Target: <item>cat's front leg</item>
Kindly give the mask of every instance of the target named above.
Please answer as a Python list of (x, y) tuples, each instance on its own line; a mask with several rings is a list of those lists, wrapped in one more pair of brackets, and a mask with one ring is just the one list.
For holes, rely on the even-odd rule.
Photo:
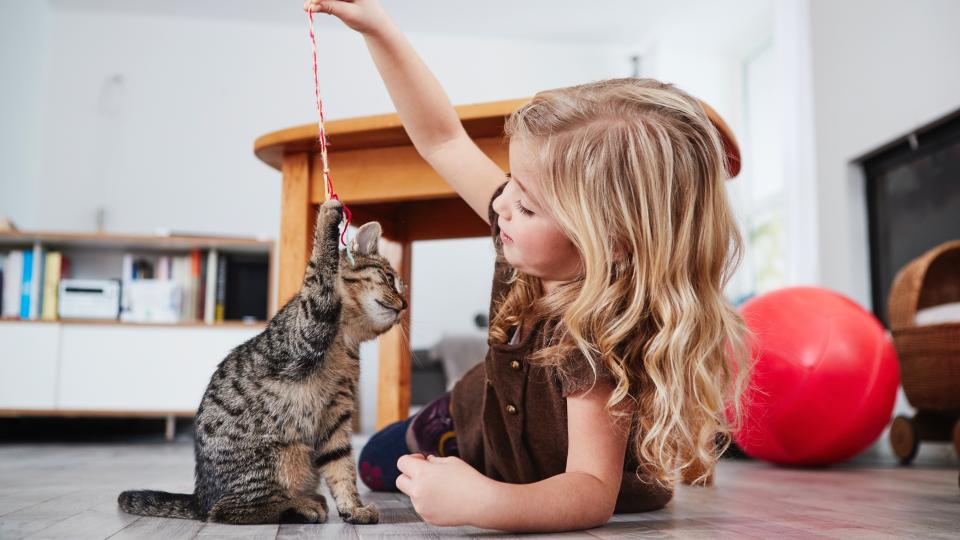
[(293, 353), (284, 370), (289, 378), (300, 380), (312, 374), (321, 364), (320, 360), (333, 343), (340, 325), (341, 301), (336, 285), (339, 266), (339, 225), (343, 212), (343, 205), (338, 200), (329, 200), (319, 208), (311, 258), (306, 269), (303, 284), (295, 300), (296, 310), (295, 317), (287, 323), (292, 326), (286, 334), (287, 346)]
[(314, 462), (319, 469), (335, 501), (339, 515), (348, 523), (357, 524), (376, 524), (379, 520), (379, 511), (374, 504), (363, 505), (358, 494), (357, 483), (357, 476), (353, 458), (350, 437), (349, 418), (342, 423), (343, 427), (339, 429), (322, 445)]

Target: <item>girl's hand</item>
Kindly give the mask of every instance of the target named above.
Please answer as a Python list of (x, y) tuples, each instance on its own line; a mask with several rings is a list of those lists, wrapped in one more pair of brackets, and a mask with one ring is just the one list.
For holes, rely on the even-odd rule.
[(304, 4), (304, 10), (324, 13), (335, 16), (344, 22), (348, 27), (363, 34), (371, 34), (376, 32), (389, 21), (389, 17), (376, 0), (306, 0)]
[(401, 473), (396, 482), (397, 487), (411, 498), (415, 511), (428, 523), (438, 526), (472, 525), (475, 511), (484, 506), (481, 502), (492, 482), (459, 458), (430, 456), (425, 459), (421, 454), (411, 454), (400, 457), (397, 464)]

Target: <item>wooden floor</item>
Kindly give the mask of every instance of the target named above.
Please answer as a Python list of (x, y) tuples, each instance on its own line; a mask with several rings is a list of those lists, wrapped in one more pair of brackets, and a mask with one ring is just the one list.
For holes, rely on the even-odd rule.
[[(617, 515), (603, 528), (562, 535), (572, 538), (817, 538), (960, 538), (960, 493), (956, 463), (922, 464), (903, 469), (891, 463), (856, 463), (828, 469), (808, 470), (784, 469), (753, 461), (723, 460), (718, 468), (716, 486), (705, 488), (679, 487), (674, 499), (664, 510), (643, 514)], [(501, 534), (474, 528), (436, 528), (421, 522), (403, 495), (363, 492), (362, 497), (379, 505), (382, 523), (372, 526), (351, 526), (341, 522), (335, 511), (326, 525), (231, 526), (184, 520), (137, 517), (118, 511), (115, 497), (123, 489), (148, 488), (179, 492), (192, 491), (192, 441), (181, 438), (175, 443), (109, 444), (0, 444), (0, 539), (29, 538), (277, 538), (392, 538), (489, 537)]]

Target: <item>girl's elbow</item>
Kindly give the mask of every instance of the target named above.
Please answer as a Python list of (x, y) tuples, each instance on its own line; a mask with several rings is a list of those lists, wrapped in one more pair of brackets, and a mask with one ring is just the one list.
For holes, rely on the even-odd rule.
[(614, 513), (615, 509), (615, 498), (612, 504), (600, 504), (595, 506), (593, 511), (586, 515), (582, 524), (581, 529), (590, 529), (602, 527), (610, 520)]
[(584, 514), (584, 525), (582, 528), (587, 529), (601, 527), (607, 523), (615, 513), (620, 486), (619, 477), (617, 482), (605, 482), (599, 478), (595, 477), (598, 483), (592, 499), (593, 504), (583, 505), (590, 510)]
[(599, 514), (598, 519), (598, 526), (602, 526), (606, 524), (613, 517), (615, 510), (615, 504), (611, 504), (608, 508), (606, 508)]
[(600, 528), (606, 525), (612, 516), (612, 512), (608, 514), (598, 514), (587, 518), (573, 529), (575, 530), (586, 530)]

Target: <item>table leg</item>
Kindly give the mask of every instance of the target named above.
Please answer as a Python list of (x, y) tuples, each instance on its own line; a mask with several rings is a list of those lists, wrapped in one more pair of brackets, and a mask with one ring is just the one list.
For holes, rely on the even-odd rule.
[(381, 242), (380, 253), (387, 258), (399, 273), (401, 278), (408, 287), (407, 292), (408, 308), (404, 311), (400, 323), (379, 338), (379, 371), (376, 430), (378, 430), (394, 422), (408, 417), (411, 397), (411, 350), (409, 337), (411, 302), (412, 293), (410, 286), (411, 278), (412, 242), (405, 240), (396, 242), (383, 239)]
[(309, 200), (310, 184), (310, 161), (307, 153), (287, 155), (284, 159), (282, 168), (283, 180), (281, 215), (281, 236), (279, 250), (280, 268), (276, 308), (280, 308), (299, 291), (311, 251), (313, 232), (316, 219), (315, 210)]

